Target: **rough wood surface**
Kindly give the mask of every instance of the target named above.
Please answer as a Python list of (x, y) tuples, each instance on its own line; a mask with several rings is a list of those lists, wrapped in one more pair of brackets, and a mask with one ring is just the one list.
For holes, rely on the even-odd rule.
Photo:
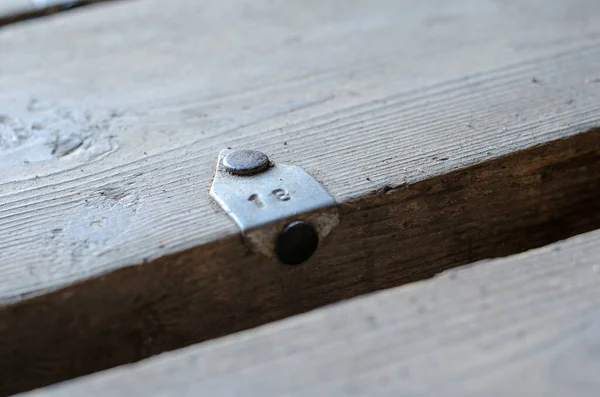
[[(104, 5), (53, 16), (30, 25), (9, 27), (0, 33), (0, 107), (2, 111), (2, 208), (0, 289), (3, 302), (42, 292), (88, 277), (235, 234), (235, 224), (210, 202), (207, 192), (219, 148), (248, 146), (267, 151), (275, 160), (301, 165), (319, 178), (340, 203), (384, 187), (413, 183), (542, 143), (580, 133), (599, 124), (600, 5), (594, 1), (558, 1), (541, 8), (538, 1), (416, 1), (401, 7), (395, 1), (340, 3), (283, 2), (274, 6), (261, 3), (236, 7), (236, 1), (180, 4), (180, 8), (159, 8), (151, 1)], [(532, 25), (529, 10), (536, 9), (537, 23)], [(143, 20), (147, 29), (132, 22)]]
[[(182, 2), (170, 9), (151, 1), (99, 5), (0, 30), (0, 300), (0, 352), (11, 359), (0, 362), (0, 391), (8, 393), (71, 377), (260, 324), (363, 293), (427, 277), (448, 268), (484, 258), (514, 253), (594, 228), (600, 224), (600, 132), (591, 128), (600, 125), (600, 4), (596, 1), (438, 1), (280, 2)], [(301, 165), (320, 180), (341, 204), (342, 222), (310, 263), (298, 268), (284, 268), (245, 251), (233, 222), (209, 200), (208, 189), (217, 152), (226, 146), (255, 148), (267, 152), (274, 160)]]
[(26, 395), (30, 397), (121, 396), (287, 396), (467, 396), (597, 396), (600, 384), (600, 233), (597, 231), (526, 253), (449, 271), (431, 280), (380, 292), (262, 327), (160, 356)]

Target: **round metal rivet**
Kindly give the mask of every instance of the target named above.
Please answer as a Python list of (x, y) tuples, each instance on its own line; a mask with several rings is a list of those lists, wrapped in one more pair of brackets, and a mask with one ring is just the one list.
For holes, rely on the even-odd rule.
[(237, 175), (250, 175), (262, 172), (268, 169), (270, 163), (267, 155), (259, 151), (251, 150), (237, 150), (230, 153), (223, 159), (223, 164), (228, 172)]
[(277, 256), (282, 263), (290, 265), (297, 265), (302, 263), (309, 259), (317, 249), (319, 238), (317, 233), (311, 225), (303, 221), (295, 221), (286, 226), (284, 230), (279, 235), (276, 246), (276, 252)]

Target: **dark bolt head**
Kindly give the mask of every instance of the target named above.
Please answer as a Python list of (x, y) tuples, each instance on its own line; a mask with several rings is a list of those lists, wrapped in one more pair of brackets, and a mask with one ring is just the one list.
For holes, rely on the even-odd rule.
[(285, 228), (279, 235), (276, 246), (276, 253), (278, 258), (282, 263), (290, 265), (297, 265), (302, 263), (309, 259), (317, 249), (319, 237), (316, 231), (311, 225), (303, 221), (294, 221), (285, 227)]

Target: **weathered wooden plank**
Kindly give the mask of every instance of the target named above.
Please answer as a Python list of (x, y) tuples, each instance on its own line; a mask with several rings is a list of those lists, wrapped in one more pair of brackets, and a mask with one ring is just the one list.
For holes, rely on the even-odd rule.
[(596, 231), (526, 253), (449, 271), (430, 280), (365, 296), (262, 327), (166, 354), (26, 395), (30, 397), (77, 396), (189, 396), (208, 395), (231, 396), (412, 396), (564, 396), (571, 395), (596, 397), (600, 386), (600, 353), (597, 348), (600, 343), (600, 232)]
[(262, 324), (367, 292), (429, 277), (443, 270), (483, 258), (505, 255), (548, 243), (598, 226), (600, 185), (600, 131), (596, 130), (408, 186), (397, 188), (340, 206), (341, 222), (312, 261), (297, 267), (283, 267), (256, 255), (249, 255), (237, 236), (160, 258), (140, 266), (128, 267), (55, 292), (6, 306), (0, 313), (0, 349), (9, 360), (1, 362), (3, 393), (17, 391), (133, 361), (164, 351)]
[[(436, 272), (483, 258), (509, 254), (595, 228), (599, 225), (600, 161), (599, 123), (600, 3), (588, 1), (510, 1), (409, 1), (284, 3), (184, 2), (174, 8), (159, 7), (156, 2), (127, 2), (59, 15), (22, 26), (10, 26), (0, 31), (0, 107), (2, 111), (0, 183), (0, 347), (3, 356), (12, 358), (0, 363), (2, 393), (17, 391), (115, 365), (301, 312), (351, 296), (431, 276)], [(277, 161), (301, 165), (318, 178), (341, 204), (341, 223), (313, 260), (300, 268), (284, 268), (245, 251), (232, 221), (211, 203), (207, 193), (218, 149), (228, 146), (258, 148)]]
[[(595, 2), (557, 2), (541, 9), (537, 26), (518, 11), (536, 6), (538, 1), (521, 2), (418, 2), (402, 8), (392, 1), (375, 5), (358, 2), (341, 10), (331, 5), (308, 7), (304, 2), (286, 3), (272, 9), (233, 10), (226, 4), (185, 4), (175, 9), (156, 9), (154, 2), (137, 2), (77, 11), (35, 24), (3, 30), (0, 43), (3, 56), (1, 74), (4, 141), (2, 155), (3, 264), (20, 262), (17, 267), (3, 266), (0, 288), (4, 302), (65, 285), (85, 274), (98, 274), (237, 233), (234, 224), (211, 204), (207, 192), (217, 151), (227, 145), (256, 147), (269, 153), (275, 160), (303, 165), (324, 183), (340, 203), (379, 189), (417, 182), (528, 147), (580, 133), (599, 124), (596, 104), (600, 34), (595, 34), (600, 12)], [(74, 214), (104, 217), (117, 213), (125, 222), (110, 226), (111, 239), (101, 227), (91, 232), (70, 222)], [(114, 38), (116, 28), (142, 17), (151, 18), (152, 29), (142, 32), (136, 25)], [(457, 26), (468, 26), (472, 33), (440, 34)], [(218, 16), (234, 18), (231, 24), (207, 24)], [(214, 41), (226, 34), (231, 47), (214, 47)], [(266, 31), (250, 29), (262, 15)], [(290, 28), (273, 25), (287, 15)], [(265, 51), (273, 54), (267, 63), (260, 55)], [(407, 34), (418, 29), (417, 42)], [(341, 44), (351, 47), (332, 55)], [(238, 58), (248, 59), (248, 66), (241, 67)], [(70, 227), (81, 235), (68, 236)], [(45, 255), (53, 266), (38, 258)], [(543, 35), (543, 43), (531, 43)], [(309, 53), (320, 61), (306, 59)], [(124, 68), (127, 61), (136, 67)]]

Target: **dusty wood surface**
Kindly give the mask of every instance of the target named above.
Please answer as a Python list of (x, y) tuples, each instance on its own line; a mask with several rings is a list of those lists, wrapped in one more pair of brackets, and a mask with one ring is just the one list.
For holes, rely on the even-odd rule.
[[(439, 1), (403, 2), (284, 2), (280, 3), (182, 2), (175, 8), (158, 7), (156, 2), (126, 2), (77, 10), (0, 30), (0, 137), (0, 317), (0, 352), (11, 359), (0, 362), (0, 391), (8, 393), (79, 375), (291, 315), (362, 293), (416, 280), (478, 259), (509, 254), (595, 228), (600, 224), (600, 133), (590, 128), (600, 125), (600, 4), (595, 1), (514, 1)], [(245, 251), (234, 224), (210, 201), (207, 193), (217, 152), (225, 146), (260, 148), (277, 161), (301, 165), (319, 179), (342, 205), (342, 222), (310, 263), (298, 268), (284, 268)]]
[(597, 231), (526, 253), (452, 270), (430, 280), (377, 293), (218, 340), (198, 345), (26, 395), (30, 397), (77, 396), (191, 396), (208, 395), (231, 396), (445, 396), (597, 396), (600, 384), (600, 233)]

